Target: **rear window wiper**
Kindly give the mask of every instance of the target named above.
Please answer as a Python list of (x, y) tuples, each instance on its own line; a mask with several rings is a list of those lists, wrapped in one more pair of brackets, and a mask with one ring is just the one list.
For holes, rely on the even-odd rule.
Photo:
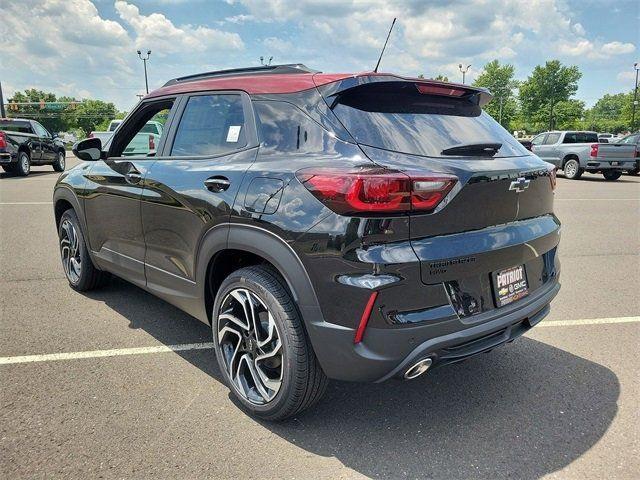
[(441, 153), (443, 155), (456, 155), (494, 156), (500, 149), (502, 147), (502, 143), (471, 143), (467, 144), (462, 144), (444, 149)]

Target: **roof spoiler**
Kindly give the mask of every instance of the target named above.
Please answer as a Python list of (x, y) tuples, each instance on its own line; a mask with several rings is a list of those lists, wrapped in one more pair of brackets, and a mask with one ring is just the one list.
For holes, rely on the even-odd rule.
[(467, 85), (420, 78), (402, 77), (390, 74), (383, 74), (368, 72), (346, 78), (324, 85), (318, 85), (326, 99), (327, 98), (364, 85), (382, 82), (401, 82), (414, 83), (420, 92), (426, 94), (461, 98), (470, 97), (474, 99), (481, 108), (492, 99), (492, 95), (487, 89), (480, 87), (475, 87)]

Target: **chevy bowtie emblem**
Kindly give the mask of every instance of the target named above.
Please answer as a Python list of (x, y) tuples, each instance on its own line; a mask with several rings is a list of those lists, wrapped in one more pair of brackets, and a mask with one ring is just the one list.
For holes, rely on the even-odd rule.
[(517, 191), (515, 192), (520, 193), (522, 192), (528, 188), (531, 181), (523, 177), (518, 177), (517, 179), (511, 182), (509, 189), (511, 191)]

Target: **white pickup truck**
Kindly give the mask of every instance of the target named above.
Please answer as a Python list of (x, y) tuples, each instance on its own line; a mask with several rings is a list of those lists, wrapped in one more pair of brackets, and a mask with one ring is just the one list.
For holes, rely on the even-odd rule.
[[(163, 132), (163, 124), (157, 121), (152, 120), (147, 122), (143, 128), (135, 136), (127, 146), (123, 152), (123, 156), (140, 155), (147, 155), (155, 150), (158, 143)], [(99, 138), (103, 146), (107, 145), (113, 134), (122, 122), (122, 120), (112, 120), (109, 125), (107, 131), (92, 131), (88, 138)]]
[(597, 173), (602, 173), (605, 179), (610, 181), (617, 180), (621, 175), (623, 171), (629, 171), (635, 169), (635, 146), (618, 143), (598, 143), (598, 133), (586, 131), (552, 131), (541, 133), (532, 139), (532, 151), (543, 160), (556, 165), (559, 169), (564, 171), (565, 177), (569, 179), (579, 179), (584, 172)]

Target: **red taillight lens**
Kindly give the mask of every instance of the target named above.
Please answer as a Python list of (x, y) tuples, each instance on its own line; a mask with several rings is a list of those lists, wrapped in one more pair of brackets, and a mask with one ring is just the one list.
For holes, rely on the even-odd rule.
[(597, 157), (598, 155), (599, 148), (599, 144), (592, 144), (591, 146), (590, 157)]
[(459, 97), (464, 95), (467, 92), (463, 89), (441, 85), (423, 84), (419, 83), (415, 84), (418, 91), (422, 94), (426, 94)]
[(368, 168), (357, 170), (347, 170), (324, 168), (306, 169), (298, 172), (297, 177), (312, 194), (328, 207), (337, 213), (344, 215), (352, 215), (409, 212), (413, 210), (424, 212), (432, 211), (449, 192), (457, 180), (454, 176), (443, 174), (414, 174), (378, 168)]
[(6, 137), (4, 132), (0, 132), (0, 148), (6, 148), (7, 146)]
[(550, 166), (549, 169), (549, 174), (550, 182), (552, 190), (553, 192), (556, 188), (557, 182), (557, 170), (555, 166)]
[(154, 151), (155, 149), (155, 144), (154, 137), (153, 135), (149, 135), (148, 138), (148, 147), (150, 151)]

